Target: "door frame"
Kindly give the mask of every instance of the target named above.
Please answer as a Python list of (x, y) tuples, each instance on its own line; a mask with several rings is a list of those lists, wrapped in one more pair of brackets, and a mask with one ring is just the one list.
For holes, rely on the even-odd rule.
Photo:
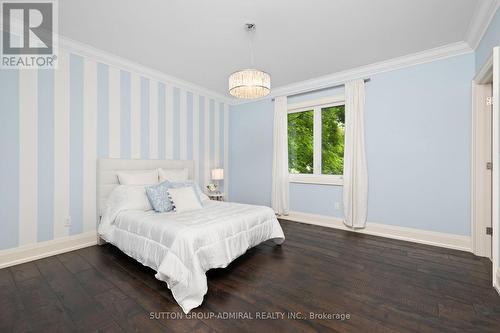
[(483, 65), (472, 81), (472, 121), (471, 146), (472, 150), (471, 161), (471, 229), (473, 248), (473, 253), (479, 255), (484, 252), (479, 243), (482, 239), (480, 233), (484, 231), (481, 224), (476, 222), (476, 201), (480, 199), (475, 190), (476, 188), (475, 179), (476, 173), (475, 162), (476, 150), (475, 152), (476, 136), (478, 133), (476, 115), (480, 110), (481, 88), (480, 86), (491, 82), (493, 94), (492, 117), (492, 161), (493, 165), (492, 170), (492, 226), (493, 230), (491, 258), (492, 260), (492, 284), (500, 294), (500, 270), (498, 265), (499, 257), (499, 241), (500, 223), (499, 216), (500, 206), (499, 195), (500, 185), (499, 181), (500, 177), (500, 170), (499, 166), (500, 162), (500, 135), (499, 95), (500, 47), (495, 47), (492, 53), (488, 59)]
[[(499, 106), (500, 82), (500, 47), (496, 46), (493, 50), (493, 64), (492, 68), (493, 72), (492, 86), (493, 94), (492, 92), (493, 102), (492, 108), (493, 116), (493, 153), (494, 165), (497, 165), (496, 171), (493, 175), (492, 183), (493, 181), (493, 217), (492, 221), (493, 231), (492, 247), (493, 267), (492, 271), (493, 279), (493, 285), (500, 294), (500, 279), (499, 256), (499, 235), (500, 229), (499, 208), (500, 204), (499, 197), (499, 171), (498, 164), (500, 164), (499, 153), (499, 144), (500, 110)], [(495, 167), (493, 169), (495, 172)]]
[[(491, 93), (491, 83), (485, 83), (485, 80), (473, 80), (472, 87), (472, 101), (473, 105), (472, 120), (471, 183), (471, 224), (472, 252), (478, 256), (491, 258), (492, 254), (492, 237), (486, 234), (486, 227), (493, 225), (493, 209), (492, 205), (493, 201), (493, 170), (490, 171), (486, 169), (486, 162), (493, 162), (493, 134), (491, 130), (489, 138), (484, 135), (485, 126), (492, 126), (493, 121), (491, 113), (487, 114), (489, 108), (486, 104), (486, 99)], [(486, 197), (486, 187), (491, 187), (490, 196)], [(486, 182), (487, 172), (491, 172), (489, 182)], [(488, 217), (491, 221), (491, 225), (486, 223)], [(486, 200), (490, 201), (489, 206), (484, 204)], [(488, 147), (491, 151), (487, 153), (485, 147)]]

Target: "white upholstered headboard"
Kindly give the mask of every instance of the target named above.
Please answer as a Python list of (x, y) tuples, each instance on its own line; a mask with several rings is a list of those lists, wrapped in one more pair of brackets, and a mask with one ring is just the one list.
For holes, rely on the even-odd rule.
[(187, 168), (189, 179), (194, 179), (194, 161), (190, 160), (152, 160), (130, 159), (98, 159), (97, 166), (97, 208), (98, 216), (101, 216), (101, 211), (109, 195), (114, 188), (119, 185), (117, 174), (118, 171), (129, 170), (127, 171), (140, 170), (144, 170), (160, 168), (167, 169), (176, 169)]

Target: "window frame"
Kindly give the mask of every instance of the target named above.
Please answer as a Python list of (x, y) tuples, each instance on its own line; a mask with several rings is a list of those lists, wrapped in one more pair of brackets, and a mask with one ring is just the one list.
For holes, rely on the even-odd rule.
[(313, 174), (295, 174), (289, 173), (289, 182), (296, 183), (313, 184), (332, 185), (343, 186), (343, 175), (329, 175), (321, 173), (322, 169), (322, 117), (321, 110), (324, 108), (345, 105), (345, 95), (338, 95), (330, 97), (304, 102), (292, 104), (288, 105), (288, 114), (313, 110)]

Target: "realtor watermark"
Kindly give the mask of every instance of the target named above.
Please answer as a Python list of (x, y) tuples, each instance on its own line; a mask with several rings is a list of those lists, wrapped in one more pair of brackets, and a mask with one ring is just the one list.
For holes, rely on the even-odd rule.
[(154, 320), (170, 320), (195, 319), (208, 320), (212, 319), (223, 320), (330, 320), (343, 321), (351, 319), (351, 313), (345, 313), (313, 312), (267, 312), (263, 311), (259, 312), (245, 312), (241, 311), (229, 312), (207, 312), (192, 312), (185, 314), (182, 312), (149, 312), (149, 319)]
[(1, 55), (0, 68), (5, 69), (57, 68), (57, 64), (58, 36), (57, 31), (58, 25), (57, 4), (57, 0), (44, 0), (14, 1), (4, 0), (0, 2), (2, 11), (1, 20), (2, 37), (1, 46)]

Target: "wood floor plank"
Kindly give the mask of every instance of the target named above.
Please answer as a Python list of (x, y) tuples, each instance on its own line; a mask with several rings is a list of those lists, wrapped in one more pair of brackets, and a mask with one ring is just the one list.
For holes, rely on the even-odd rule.
[(71, 273), (75, 274), (81, 271), (82, 271), (86, 270), (92, 267), (76, 253), (74, 252), (66, 252), (68, 253), (64, 253), (57, 256), (58, 258)]
[(59, 261), (57, 257), (51, 257), (37, 261), (36, 263), (40, 271), (52, 290), (58, 297), (61, 301), (66, 312), (78, 328), (85, 330), (96, 330), (112, 322), (111, 316), (93, 299), (91, 295), (82, 288), (76, 276), (66, 269), (64, 265)]
[(27, 316), (28, 315), (24, 307), (21, 296), (16, 287), (12, 273), (10, 269), (8, 268), (0, 270), (0, 332), (28, 332), (31, 328), (31, 326)]
[(40, 273), (35, 263), (33, 262), (29, 262), (27, 263), (26, 263), (14, 266), (11, 268), (15, 281), (20, 282), (34, 278), (40, 276)]

